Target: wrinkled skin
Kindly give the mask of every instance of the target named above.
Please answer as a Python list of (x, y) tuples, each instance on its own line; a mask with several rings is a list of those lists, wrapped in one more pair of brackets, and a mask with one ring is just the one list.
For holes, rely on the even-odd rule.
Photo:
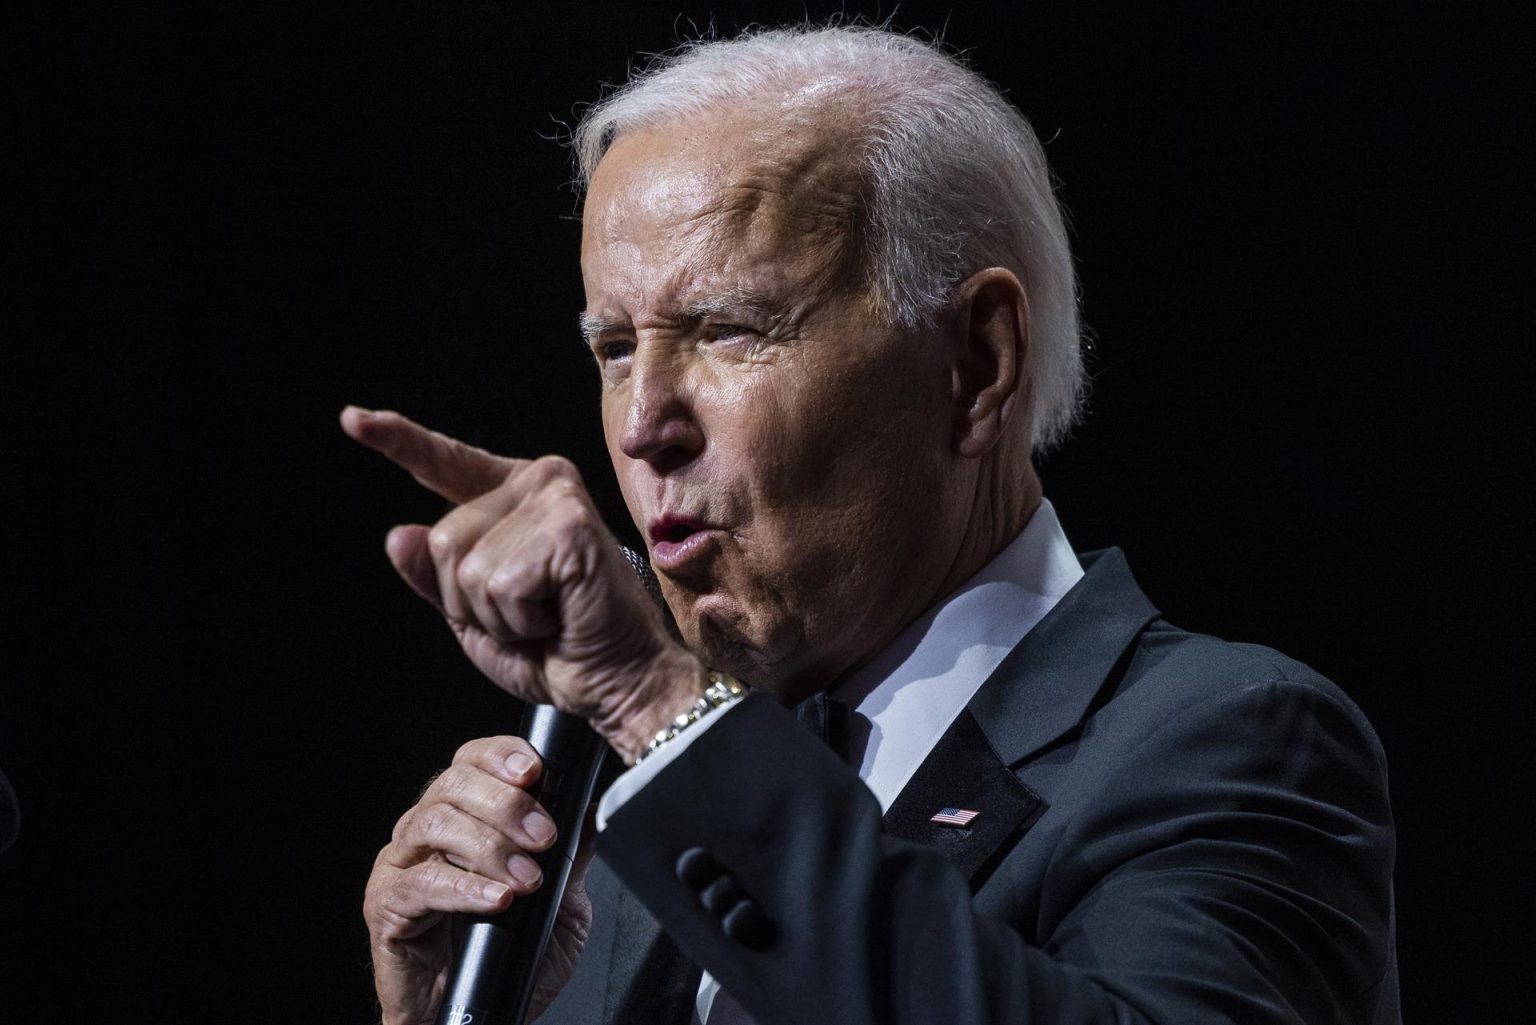
[[(408, 584), (442, 612), (471, 661), (499, 686), (583, 714), (630, 761), (655, 729), (698, 696), (707, 666), (728, 670), (790, 704), (832, 684), (887, 644), (905, 625), (976, 571), (1021, 530), (1040, 498), (1029, 459), (1026, 300), (1017, 278), (1004, 268), (983, 268), (957, 287), (952, 307), (937, 328), (917, 334), (889, 328), (862, 282), (858, 172), (839, 121), (775, 108), (621, 136), (598, 166), (585, 209), (582, 264), (588, 304), (582, 322), (601, 374), (603, 430), (628, 509), (643, 534), (687, 649), (670, 640), (599, 521), (575, 470), (561, 460), (507, 460), (445, 438), (392, 413), (344, 412), (343, 428), (458, 505), (438, 525), (397, 527), (387, 542), (388, 555)], [(431, 1023), (443, 991), (452, 939), (443, 913), (498, 910), (538, 884), (516, 876), (517, 858), (549, 841), (528, 831), (536, 765), (513, 771), (505, 759), (530, 752), (513, 737), (469, 743), (400, 822), (374, 867), (365, 904), (384, 1025)], [(582, 859), (573, 875), (540, 985), (540, 1007), (565, 984), (590, 926)], [(680, 517), (693, 525), (682, 556), (673, 551), (664, 526)]]
[[(448, 912), (483, 913), (503, 910), (518, 896), (533, 892), (542, 881), (537, 866), (528, 855), (546, 849), (554, 839), (554, 825), (524, 789), (536, 782), (541, 764), (532, 749), (518, 737), (499, 737), (473, 741), (459, 750), (451, 767), (437, 777), (415, 805), (398, 822), (391, 841), (378, 855), (365, 895), (365, 917), (369, 923), (379, 1000), (386, 1022), (432, 1023), (445, 990), (454, 937)], [(565, 893), (530, 1011), (535, 1017), (567, 981), (590, 928), (591, 910), (583, 884), (588, 853), (583, 853)]]
[(676, 570), (658, 566), (664, 592), (687, 642), (709, 662), (794, 703), (843, 676), (973, 571), (981, 549), (994, 549), (997, 508), (989, 504), (979, 461), (958, 455), (959, 445), (974, 429), (963, 345), (893, 330), (873, 314), (851, 233), (858, 215), (858, 177), (841, 133), (753, 133), (754, 116), (636, 134), (619, 138), (597, 169), (584, 220), (583, 265), (590, 341), (602, 372), (604, 432), (630, 514), (643, 528), (665, 514), (685, 513), (716, 526), (705, 555)]
[[(393, 413), (346, 409), (341, 422), (349, 434), (397, 462), (426, 486), (459, 505), (434, 526), (397, 527), (387, 539), (387, 552), (406, 583), (442, 613), (470, 660), (495, 683), (525, 700), (549, 702), (586, 718), (629, 761), (661, 720), (692, 701), (702, 687), (703, 670), (697, 659), (674, 643), (594, 509), (574, 467), (562, 459), (514, 460), (498, 457), (439, 435)], [(386, 1025), (432, 1023), (446, 986), (453, 940), (448, 912), (495, 912), (542, 882), (529, 854), (545, 850), (555, 839), (555, 825), (528, 792), (541, 768), (536, 753), (521, 738), (499, 737), (467, 743), (397, 824), (369, 879), (364, 903), (382, 1018)], [(584, 884), (588, 855), (581, 851), (563, 900), (533, 1003), (537, 1012), (567, 981), (591, 925)]]

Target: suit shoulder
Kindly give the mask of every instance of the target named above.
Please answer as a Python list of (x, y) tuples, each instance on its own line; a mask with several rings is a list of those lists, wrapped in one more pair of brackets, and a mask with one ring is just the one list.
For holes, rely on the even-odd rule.
[(1264, 645), (1230, 641), (1181, 629), (1159, 618), (1148, 625), (1129, 654), (1125, 671), (1104, 709), (1120, 704), (1122, 713), (1135, 709), (1160, 718), (1172, 718), (1185, 710), (1214, 703), (1235, 708), (1262, 703), (1278, 694), (1315, 708), (1332, 719), (1348, 723), (1379, 756), (1380, 744), (1364, 713), (1339, 686), (1311, 667)]

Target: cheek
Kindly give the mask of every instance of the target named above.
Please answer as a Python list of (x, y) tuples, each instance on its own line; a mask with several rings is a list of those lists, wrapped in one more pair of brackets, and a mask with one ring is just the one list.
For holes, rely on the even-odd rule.
[(890, 501), (893, 497), (922, 487), (940, 463), (947, 435), (947, 380), (905, 362), (882, 359), (860, 363), (811, 366), (804, 375), (767, 382), (750, 404), (748, 457), (760, 468), (759, 478), (781, 499), (797, 505), (862, 509), (872, 500)]
[(722, 387), (716, 398), (708, 432), (716, 456), (724, 463), (716, 468), (741, 480), (751, 491), (760, 508), (804, 504), (835, 471), (838, 435), (843, 429), (832, 414), (826, 389), (798, 374), (782, 373), (786, 368), (768, 368)]

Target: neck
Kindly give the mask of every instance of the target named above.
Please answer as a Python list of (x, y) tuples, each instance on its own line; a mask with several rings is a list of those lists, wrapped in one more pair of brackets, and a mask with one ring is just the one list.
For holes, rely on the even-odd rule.
[(798, 671), (763, 682), (786, 705), (794, 705), (818, 691), (835, 687), (893, 642), (914, 621), (950, 595), (985, 566), (1022, 532), (1042, 501), (1042, 486), (1029, 458), (1016, 461), (1001, 458), (1005, 453), (994, 450), (991, 458), (982, 458), (971, 486), (957, 488), (969, 495), (968, 505), (954, 510), (955, 518), (964, 523), (941, 552), (936, 550), (921, 583), (906, 591), (899, 611), (885, 620), (880, 629), (865, 636), (860, 651), (839, 664), (829, 661), (797, 667)]
[(979, 482), (967, 527), (955, 549), (952, 562), (925, 609), (950, 594), (978, 572), (1021, 533), (1040, 505), (1043, 495), (1041, 482), (1031, 463), (1026, 459), (1021, 470), (1009, 466), (1007, 474), (998, 474), (994, 465), (980, 476), (996, 478)]

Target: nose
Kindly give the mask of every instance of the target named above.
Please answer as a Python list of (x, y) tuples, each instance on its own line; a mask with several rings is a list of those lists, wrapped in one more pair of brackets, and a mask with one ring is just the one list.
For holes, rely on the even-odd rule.
[(641, 343), (633, 354), (629, 383), (629, 400), (619, 444), (620, 450), (629, 458), (646, 462), (659, 474), (669, 473), (690, 463), (704, 448), (704, 434), (685, 380), (684, 368), (661, 349)]

